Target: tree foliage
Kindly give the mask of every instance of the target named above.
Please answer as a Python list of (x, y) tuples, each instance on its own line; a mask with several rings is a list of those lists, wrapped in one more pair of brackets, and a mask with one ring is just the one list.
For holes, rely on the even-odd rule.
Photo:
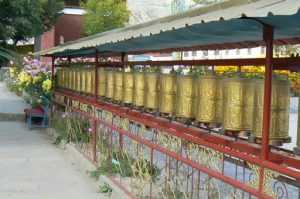
[(89, 0), (85, 3), (81, 2), (81, 7), (87, 12), (84, 16), (84, 22), (85, 22), (82, 34), (85, 36), (87, 36), (106, 31), (111, 30), (117, 28), (124, 27), (129, 20), (130, 12), (127, 8), (126, 0)]
[(19, 41), (28, 39), (37, 36), (50, 29), (54, 24), (56, 19), (59, 15), (59, 11), (64, 7), (64, 3), (60, 0), (0, 0), (0, 42), (3, 46), (8, 40), (12, 40), (15, 44)]

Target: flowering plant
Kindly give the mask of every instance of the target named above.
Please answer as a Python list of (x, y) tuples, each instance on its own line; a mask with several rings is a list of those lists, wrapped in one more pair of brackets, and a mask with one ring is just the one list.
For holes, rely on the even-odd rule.
[(31, 57), (24, 57), (23, 64), (23, 68), (21, 72), (19, 73), (17, 81), (18, 81), (19, 90), (21, 91), (25, 91), (31, 99), (27, 99), (30, 103), (33, 107), (34, 106), (40, 103), (40, 96), (44, 96), (49, 99), (50, 98), (51, 80), (50, 81), (51, 72), (50, 67), (44, 63), (38, 60), (30, 58)]

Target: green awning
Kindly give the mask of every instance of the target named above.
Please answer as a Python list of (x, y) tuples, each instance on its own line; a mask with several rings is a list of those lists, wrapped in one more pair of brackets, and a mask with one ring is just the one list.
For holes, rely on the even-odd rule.
[[(296, 11), (300, 5), (300, 1), (286, 0), (287, 1), (277, 0), (266, 0), (241, 6), (243, 9), (254, 9), (247, 12), (251, 14), (246, 13), (246, 16), (233, 18), (231, 17), (241, 12), (241, 7), (230, 8), (215, 12), (203, 15), (185, 18), (167, 22), (154, 24), (134, 29), (127, 28), (114, 30), (65, 44), (65, 45), (41, 52), (40, 55), (63, 56), (82, 56), (94, 54), (97, 49), (100, 53), (127, 52), (149, 52), (165, 50), (173, 51), (191, 48), (198, 49), (222, 49), (254, 47), (263, 44), (263, 24), (267, 24), (274, 27), (274, 37), (275, 43), (294, 44), (300, 43), (300, 13)], [(267, 15), (269, 9), (275, 13), (288, 12), (289, 15)], [(225, 17), (221, 20), (209, 20), (217, 18), (213, 14)], [(208, 22), (203, 22), (202, 19)]]

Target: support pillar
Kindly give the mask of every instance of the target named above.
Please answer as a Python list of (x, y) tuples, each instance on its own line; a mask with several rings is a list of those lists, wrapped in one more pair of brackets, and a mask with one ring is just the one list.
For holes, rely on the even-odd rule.
[[(93, 117), (94, 115), (93, 126), (93, 134), (94, 138), (93, 149), (93, 155), (94, 155), (93, 159), (96, 163), (97, 157), (97, 145), (98, 139), (97, 141), (98, 134), (96, 118), (97, 118), (97, 111), (95, 106), (94, 107), (93, 111), (94, 110)], [(97, 103), (98, 89), (98, 68), (99, 64), (98, 59), (98, 50), (96, 50), (95, 53), (95, 71), (94, 76), (95, 74), (94, 89), (94, 101), (95, 105)]]
[[(54, 57), (50, 57), (52, 58), (51, 62), (51, 98), (55, 97), (53, 96), (53, 92), (52, 91), (54, 91), (54, 67), (55, 59)], [(52, 102), (51, 103), (50, 108), (51, 106), (50, 111), (49, 126), (52, 127), (53, 112), (54, 110), (53, 111), (54, 107), (52, 106), (54, 106)]]
[(263, 34), (263, 38), (265, 42), (266, 46), (266, 59), (265, 72), (264, 99), (263, 120), (262, 135), (262, 139), (261, 162), (260, 166), (259, 187), (259, 197), (257, 198), (263, 198), (264, 194), (263, 193), (264, 170), (264, 166), (263, 162), (267, 160), (268, 159), (269, 147), (270, 122), (270, 117), (271, 113), (270, 112), (271, 108), (272, 80), (273, 57), (273, 48), (274, 30), (272, 26), (268, 25), (264, 25)]
[(299, 96), (298, 109), (298, 120), (297, 124), (298, 122), (297, 129), (297, 136), (296, 147), (294, 147), (294, 154), (299, 155), (300, 155), (300, 98)]

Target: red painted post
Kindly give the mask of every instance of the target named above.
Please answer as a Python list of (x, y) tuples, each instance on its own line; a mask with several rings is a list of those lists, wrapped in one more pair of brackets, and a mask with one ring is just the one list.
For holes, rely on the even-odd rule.
[[(51, 68), (51, 94), (50, 92), (51, 98), (53, 98), (54, 84), (54, 67), (55, 59), (56, 58), (52, 57)], [(53, 115), (54, 104), (52, 102), (52, 106), (50, 110), (50, 117), (49, 121), (50, 120), (49, 122), (51, 127), (52, 127)]]
[(262, 144), (261, 157), (262, 163), (260, 169), (259, 194), (259, 198), (263, 198), (263, 189), (264, 171), (264, 167), (263, 162), (268, 159), (269, 147), (269, 141), (270, 119), (271, 102), (272, 84), (272, 78), (273, 56), (273, 47), (274, 31), (272, 26), (266, 25), (264, 27), (263, 34), (263, 38), (266, 44), (266, 58), (265, 75), (264, 96), (263, 122), (262, 133)]
[[(123, 153), (123, 134), (120, 133), (119, 136), (119, 140), (120, 152)], [(125, 52), (122, 52), (121, 57), (121, 62), (123, 63), (125, 60), (125, 56), (126, 56)], [(123, 70), (125, 66), (126, 65), (123, 65)]]
[[(94, 112), (93, 129), (94, 140), (93, 147), (93, 156), (94, 154), (93, 160), (96, 161), (97, 157), (97, 124), (96, 120), (97, 114), (96, 116), (97, 110), (96, 112), (96, 107), (94, 107)], [(99, 66), (98, 59), (98, 52), (96, 49), (95, 56), (95, 71), (94, 92), (94, 101), (95, 105), (97, 103), (98, 89), (98, 64)]]
[(54, 88), (54, 65), (55, 59), (56, 58), (52, 57), (51, 68), (51, 89), (53, 92)]

